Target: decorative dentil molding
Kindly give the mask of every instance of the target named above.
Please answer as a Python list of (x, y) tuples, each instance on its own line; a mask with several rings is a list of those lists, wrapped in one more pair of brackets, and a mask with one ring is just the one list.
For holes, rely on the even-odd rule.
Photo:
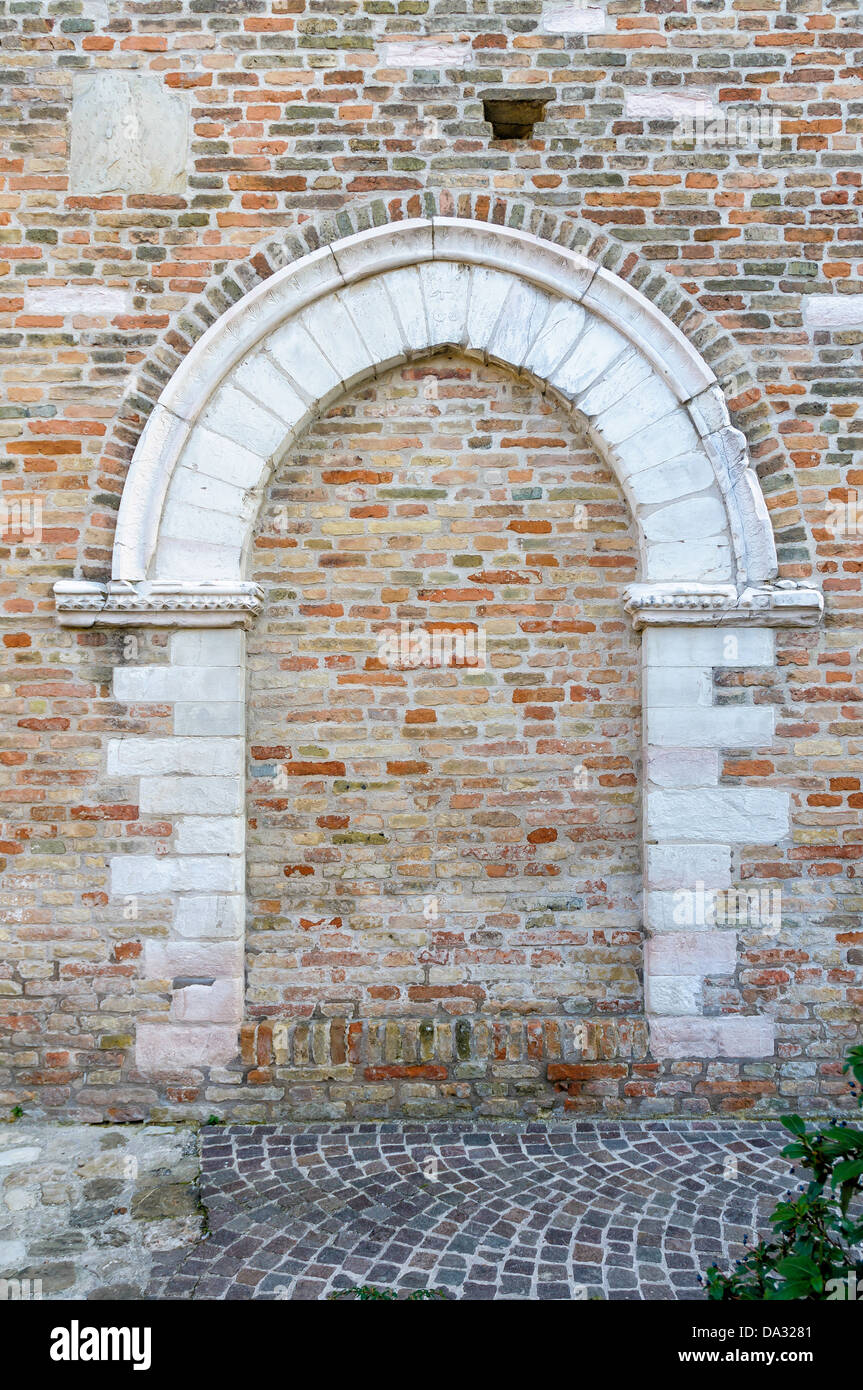
[(790, 580), (777, 580), (739, 589), (730, 584), (684, 583), (633, 583), (624, 590), (624, 608), (631, 615), (636, 631), (648, 626), (748, 624), (773, 627), (816, 627), (823, 618), (824, 604), (822, 593), (813, 587)]
[(258, 584), (227, 581), (145, 581), (135, 584), (124, 581), (112, 581), (108, 584), (78, 580), (65, 580), (55, 583), (54, 590), (58, 622), (63, 626), (86, 627), (96, 625), (155, 625), (177, 627), (195, 627), (248, 626), (262, 606), (263, 591)]

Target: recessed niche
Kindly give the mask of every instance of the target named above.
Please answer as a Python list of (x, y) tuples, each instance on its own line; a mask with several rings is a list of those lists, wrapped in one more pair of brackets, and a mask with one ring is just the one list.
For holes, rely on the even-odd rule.
[(543, 120), (548, 98), (493, 97), (483, 99), (484, 119), (492, 126), (493, 140), (528, 140), (532, 138), (534, 126)]

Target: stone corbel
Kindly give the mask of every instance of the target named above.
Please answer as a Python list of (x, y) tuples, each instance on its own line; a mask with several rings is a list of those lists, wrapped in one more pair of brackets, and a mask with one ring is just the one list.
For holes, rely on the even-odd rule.
[(624, 605), (637, 631), (652, 625), (738, 625), (750, 623), (771, 627), (815, 627), (822, 621), (824, 605), (822, 594), (815, 588), (789, 580), (776, 580), (739, 588), (732, 584), (715, 584), (688, 582), (638, 583), (627, 586), (624, 592)]
[(54, 585), (57, 618), (60, 625), (70, 627), (89, 627), (95, 625), (153, 625), (177, 627), (220, 627), (241, 625), (247, 627), (261, 608), (263, 597), (262, 587), (254, 583), (227, 581), (112, 581), (107, 584), (80, 580), (61, 580)]

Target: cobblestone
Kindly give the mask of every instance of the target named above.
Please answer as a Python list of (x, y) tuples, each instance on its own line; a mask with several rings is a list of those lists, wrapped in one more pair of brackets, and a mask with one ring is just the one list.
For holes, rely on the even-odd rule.
[(775, 1201), (793, 1181), (779, 1151), (784, 1141), (780, 1125), (666, 1122), (577, 1123), (566, 1127), (397, 1123), (295, 1126), (238, 1126), (202, 1131), (201, 1197), (209, 1215), (209, 1233), (200, 1243), (155, 1256), (148, 1298), (324, 1300), (332, 1293), (365, 1283), (400, 1290), (441, 1289), (457, 1300), (676, 1299), (701, 1297), (697, 1277), (714, 1261), (725, 1264), (742, 1254), (744, 1239), (763, 1229)]

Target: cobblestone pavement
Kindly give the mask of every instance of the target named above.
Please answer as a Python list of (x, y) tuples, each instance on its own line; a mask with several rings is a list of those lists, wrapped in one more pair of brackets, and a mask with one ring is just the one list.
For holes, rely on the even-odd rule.
[(155, 1256), (149, 1297), (216, 1299), (322, 1299), (335, 1290), (366, 1283), (400, 1290), (445, 1289), (453, 1298), (476, 1299), (664, 1299), (701, 1297), (696, 1276), (715, 1260), (724, 1265), (742, 1254), (744, 1237), (764, 1227), (775, 1200), (794, 1182), (778, 1151), (788, 1137), (777, 1123), (667, 1122), (478, 1127), (440, 1123), (233, 1127), (203, 1132), (201, 1197), (209, 1213), (210, 1232), (203, 1242)]

